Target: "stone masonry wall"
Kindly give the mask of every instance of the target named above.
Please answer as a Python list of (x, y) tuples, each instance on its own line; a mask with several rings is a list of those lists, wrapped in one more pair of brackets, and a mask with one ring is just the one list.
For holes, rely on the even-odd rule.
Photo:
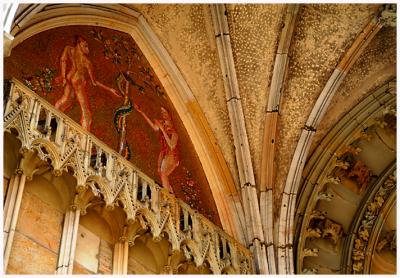
[(63, 213), (57, 210), (30, 192), (29, 193), (29, 184), (25, 189), (23, 196), (13, 244), (8, 265), (7, 274), (55, 274), (62, 229)]

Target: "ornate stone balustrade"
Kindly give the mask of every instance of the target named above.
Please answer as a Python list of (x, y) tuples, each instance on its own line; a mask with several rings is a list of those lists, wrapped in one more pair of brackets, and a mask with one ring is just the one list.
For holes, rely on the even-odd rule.
[[(54, 175), (58, 176), (69, 171), (76, 179), (76, 196), (71, 208), (80, 210), (81, 214), (85, 214), (89, 201), (89, 195), (99, 197), (103, 200), (107, 209), (111, 210), (117, 206), (122, 207), (126, 214), (126, 225), (128, 231), (120, 237), (132, 245), (137, 235), (130, 227), (139, 222), (142, 229), (148, 229), (156, 242), (166, 235), (171, 244), (173, 253), (182, 251), (187, 260), (192, 260), (196, 266), (202, 266), (207, 261), (213, 274), (226, 273), (244, 274), (253, 272), (252, 253), (203, 216), (159, 186), (150, 178), (121, 156), (83, 128), (67, 116), (57, 110), (51, 105), (17, 80), (13, 79), (11, 83), (9, 95), (5, 100), (4, 123), (4, 131), (16, 134), (22, 144), (21, 153), (36, 151), (40, 159), (47, 162), (51, 165)], [(26, 169), (22, 169), (29, 181), (36, 170), (28, 165)]]

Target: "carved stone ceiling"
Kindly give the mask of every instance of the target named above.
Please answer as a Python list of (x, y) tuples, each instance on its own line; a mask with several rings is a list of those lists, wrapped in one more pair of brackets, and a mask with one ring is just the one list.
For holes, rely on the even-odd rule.
[(208, 5), (165, 5), (151, 4), (149, 5), (129, 5), (130, 7), (143, 14), (146, 19), (165, 47), (180, 70), (205, 114), (210, 126), (213, 130), (219, 145), (233, 174), (237, 179), (238, 175), (236, 169), (233, 144), (233, 138), (231, 133), (227, 107), (225, 103), (225, 97), (223, 83), (213, 31), (211, 12)]
[(381, 30), (374, 38), (354, 65), (333, 99), (323, 120), (320, 124), (319, 130), (317, 130), (312, 148), (313, 150), (316, 145), (336, 122), (347, 112), (354, 106), (369, 92), (375, 88), (379, 87), (389, 79), (391, 79), (396, 73), (396, 60), (392, 58), (396, 56), (396, 29), (386, 27)]
[[(134, 9), (142, 13), (172, 57), (186, 79), (201, 107), (212, 129), (236, 182), (238, 181), (238, 174), (234, 154), (233, 140), (225, 98), (225, 94), (213, 30), (210, 7), (206, 5), (129, 5)], [(261, 144), (263, 131), (263, 113), (267, 100), (267, 88), (272, 73), (275, 53), (279, 37), (282, 20), (286, 5), (227, 5), (229, 25), (234, 58), (245, 117), (251, 152), (256, 175), (259, 176)]]
[(262, 143), (264, 128), (264, 113), (268, 98), (268, 88), (272, 75), (273, 68), (276, 50), (287, 5), (237, 5), (227, 5), (228, 17), (228, 22), (230, 31), (233, 54), (245, 119), (252, 160), (257, 183), (260, 177), (260, 173)]
[(279, 134), (277, 152), (277, 188), (283, 188), (294, 151), (302, 128), (311, 111), (314, 104), (340, 59), (367, 23), (373, 13), (373, 5), (326, 5), (302, 5), (298, 15), (298, 19), (289, 53), (290, 59), (286, 88), (283, 93), (282, 105), (278, 125)]
[[(365, 5), (353, 4), (341, 5), (302, 5), (299, 14), (289, 54), (290, 58), (289, 70), (281, 108), (277, 154), (277, 186), (282, 189), (301, 129), (317, 98), (341, 57), (369, 20), (377, 6), (369, 4)], [(233, 141), (225, 99), (225, 95), (213, 30), (209, 5), (142, 5), (130, 4), (129, 6), (143, 14), (180, 69), (204, 112), (236, 182), (238, 178), (234, 153)], [(258, 182), (260, 173), (264, 112), (268, 97), (268, 89), (273, 69), (275, 54), (287, 5), (248, 5), (228, 4), (227, 9), (233, 54), (242, 101), (256, 181)], [(395, 31), (388, 28), (381, 31), (355, 65), (346, 78), (333, 103), (346, 103), (342, 106), (332, 105), (326, 120), (322, 122), (315, 141), (318, 142), (335, 122), (348, 110), (369, 90), (385, 81), (395, 70), (391, 57), (394, 57), (395, 45), (394, 41)], [(365, 81), (365, 85), (360, 89), (360, 85)]]
[[(275, 160), (276, 165), (275, 197), (279, 196), (284, 186), (295, 149), (302, 129), (317, 99), (340, 60), (369, 21), (379, 5), (367, 4), (301, 4), (289, 50), (289, 66), (282, 93), (282, 99), (279, 111)], [(166, 49), (187, 82), (205, 116), (237, 185), (239, 181), (232, 135), (223, 80), (213, 27), (210, 5), (192, 4), (123, 4), (141, 13)], [(275, 56), (287, 8), (287, 4), (226, 4), (227, 17), (233, 55), (245, 120), (256, 183), (260, 180), (265, 109), (275, 60)], [(371, 91), (396, 76), (396, 29), (384, 26), (372, 40), (349, 71), (332, 100), (324, 117), (318, 127), (311, 146), (309, 157), (332, 128)], [(371, 151), (368, 160), (375, 162)], [(22, 4), (21, 10), (27, 6)]]

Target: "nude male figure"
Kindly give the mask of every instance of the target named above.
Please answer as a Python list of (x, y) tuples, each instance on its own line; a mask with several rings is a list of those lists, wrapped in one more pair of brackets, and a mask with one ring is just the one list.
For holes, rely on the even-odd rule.
[[(88, 43), (83, 37), (77, 36), (76, 46), (65, 46), (60, 60), (61, 70), (61, 75), (55, 79), (56, 81), (61, 82), (64, 87), (64, 95), (56, 102), (55, 107), (62, 112), (69, 110), (73, 106), (75, 95), (80, 106), (81, 112), (81, 117), (80, 122), (82, 127), (89, 131), (90, 131), (92, 123), (92, 112), (91, 112), (88, 100), (86, 70), (88, 74), (92, 85), (96, 87), (99, 87), (113, 94), (114, 96), (121, 97), (116, 90), (105, 85), (95, 79), (93, 71), (93, 65), (87, 56), (89, 53)], [(70, 66), (67, 73), (67, 64), (69, 60)]]

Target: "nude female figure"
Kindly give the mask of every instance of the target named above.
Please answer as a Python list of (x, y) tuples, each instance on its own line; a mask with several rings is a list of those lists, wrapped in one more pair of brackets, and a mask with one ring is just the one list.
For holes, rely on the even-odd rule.
[(148, 117), (141, 109), (137, 104), (134, 104), (134, 108), (141, 114), (154, 131), (160, 131), (159, 138), (162, 148), (158, 158), (158, 166), (157, 170), (162, 182), (162, 186), (169, 190), (173, 194), (173, 190), (169, 182), (168, 176), (174, 171), (179, 164), (179, 156), (177, 147), (178, 139), (178, 134), (175, 129), (173, 125), (171, 116), (165, 108), (161, 107), (161, 119), (157, 119), (152, 122)]
[[(60, 60), (61, 70), (61, 75), (56, 78), (56, 82), (61, 82), (64, 87), (64, 93), (62, 97), (56, 101), (55, 107), (62, 112), (68, 110), (73, 106), (75, 95), (80, 106), (81, 112), (81, 117), (80, 122), (83, 128), (90, 131), (92, 123), (92, 115), (88, 100), (87, 83), (85, 74), (86, 70), (93, 86), (97, 86), (112, 93), (114, 96), (121, 97), (116, 90), (105, 85), (95, 79), (93, 71), (93, 65), (87, 56), (89, 53), (88, 43), (83, 37), (77, 36), (76, 46), (65, 46)], [(70, 65), (68, 73), (67, 70), (67, 66), (68, 60)]]

